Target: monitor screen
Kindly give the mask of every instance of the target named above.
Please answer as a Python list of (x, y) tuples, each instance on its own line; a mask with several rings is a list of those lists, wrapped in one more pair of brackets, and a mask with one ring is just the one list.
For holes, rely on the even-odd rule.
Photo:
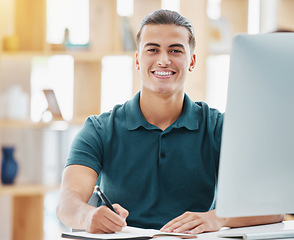
[(221, 217), (232, 217), (276, 214), (287, 213), (294, 213), (294, 33), (273, 33), (269, 34), (248, 35), (244, 34), (238, 35), (234, 38), (231, 56), (227, 104), (224, 120), (221, 150), (218, 186), (216, 204), (216, 214)]

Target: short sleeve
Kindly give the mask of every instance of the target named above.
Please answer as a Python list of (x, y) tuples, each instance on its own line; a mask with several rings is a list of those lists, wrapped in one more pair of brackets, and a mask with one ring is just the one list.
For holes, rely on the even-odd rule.
[(103, 149), (103, 140), (102, 142), (103, 131), (102, 124), (96, 116), (90, 116), (85, 122), (82, 128), (78, 133), (74, 139), (71, 146), (69, 156), (67, 160), (66, 166), (73, 165), (81, 165), (89, 167), (96, 171), (98, 175), (102, 167)]

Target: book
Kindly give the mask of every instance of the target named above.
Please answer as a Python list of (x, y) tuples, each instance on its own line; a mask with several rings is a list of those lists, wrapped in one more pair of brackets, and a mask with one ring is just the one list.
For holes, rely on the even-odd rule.
[(63, 232), (61, 236), (63, 238), (77, 239), (84, 240), (114, 240), (135, 239), (148, 239), (158, 237), (167, 237), (165, 236), (175, 237), (183, 239), (188, 239), (197, 238), (197, 236), (196, 235), (181, 233), (168, 233), (162, 232), (158, 230), (152, 229), (144, 229), (135, 227), (125, 226), (121, 232), (110, 233), (102, 234), (92, 234), (84, 231), (76, 232)]

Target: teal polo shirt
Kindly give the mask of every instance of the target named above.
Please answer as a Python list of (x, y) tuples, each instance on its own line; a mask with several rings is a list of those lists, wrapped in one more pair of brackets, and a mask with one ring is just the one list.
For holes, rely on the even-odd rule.
[(73, 141), (67, 165), (77, 164), (89, 167), (97, 172), (99, 183), (101, 188), (112, 203), (118, 203), (129, 211), (129, 216), (127, 220), (128, 225), (138, 227), (160, 229), (164, 224), (187, 211), (198, 212), (204, 212), (214, 208), (215, 194), (218, 171), (223, 115), (219, 111), (209, 108), (205, 102), (193, 102), (185, 94), (182, 115), (164, 131), (146, 121), (140, 110), (139, 102), (140, 96), (140, 91), (134, 98), (122, 105), (115, 106), (112, 111), (96, 116), (91, 116), (87, 119), (82, 128)]

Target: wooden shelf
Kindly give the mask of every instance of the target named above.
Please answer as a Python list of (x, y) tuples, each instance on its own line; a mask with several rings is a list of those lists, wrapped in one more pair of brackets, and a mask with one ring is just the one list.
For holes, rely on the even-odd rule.
[(47, 191), (55, 189), (58, 189), (58, 186), (47, 186), (36, 184), (31, 184), (27, 185), (1, 185), (0, 188), (0, 195), (20, 196), (27, 196), (40, 195), (44, 195)]
[(0, 127), (3, 128), (17, 128), (21, 129), (30, 128), (49, 128), (53, 130), (64, 130), (68, 128), (70, 126), (78, 125), (82, 125), (86, 119), (87, 118), (78, 118), (80, 119), (76, 119), (69, 121), (52, 121), (47, 123), (43, 122), (33, 122), (28, 120), (24, 121), (20, 120), (0, 120)]
[(28, 51), (8, 52), (2, 52), (2, 56), (0, 56), (4, 59), (10, 59), (17, 58), (15, 59), (24, 58), (32, 58), (38, 56), (48, 57), (58, 55), (70, 55), (74, 57), (75, 59), (89, 61), (87, 60), (95, 61), (100, 60), (104, 56), (100, 54), (96, 54), (86, 50), (82, 50), (80, 51)]
[(47, 190), (47, 188), (42, 185), (1, 185), (0, 190), (0, 195), (22, 196), (24, 196), (39, 195), (37, 194), (44, 195)]
[(48, 123), (38, 122), (34, 122), (27, 120), (0, 120), (0, 124), (1, 128), (41, 128), (48, 127), (49, 125)]
[(99, 53), (91, 52), (91, 50), (83, 49), (85, 50), (76, 50), (54, 51), (23, 51), (11, 52), (3, 51), (1, 55), (2, 60), (3, 59), (16, 59), (27, 58), (29, 59), (38, 56), (48, 57), (58, 55), (69, 55), (73, 57), (75, 61), (84, 62), (82, 61), (89, 62), (94, 62), (101, 61), (101, 59), (105, 56), (122, 55), (135, 56), (135, 51), (110, 51), (104, 54)]

